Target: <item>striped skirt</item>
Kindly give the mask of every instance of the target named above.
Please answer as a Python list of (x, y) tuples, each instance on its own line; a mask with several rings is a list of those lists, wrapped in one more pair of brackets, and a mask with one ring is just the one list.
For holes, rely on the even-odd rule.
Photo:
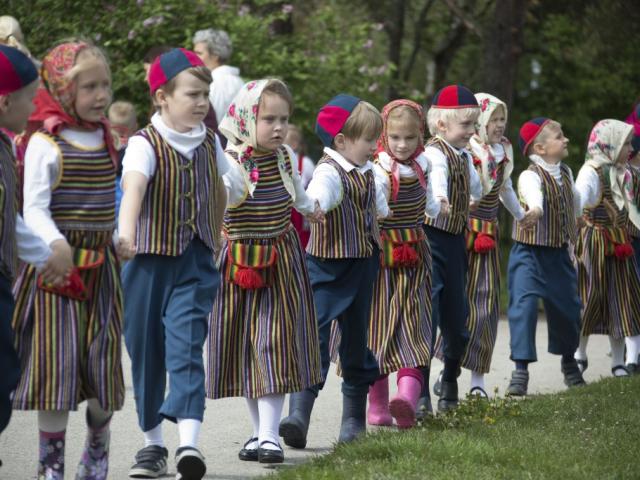
[(637, 271), (638, 267), (634, 255), (625, 260), (619, 260), (614, 256), (605, 256), (605, 237), (600, 229), (585, 226), (580, 232), (576, 247), (576, 252), (578, 271), (579, 291), (582, 303), (582, 322), (581, 335), (604, 334), (619, 338), (640, 334), (640, 282)]
[(266, 244), (277, 242), (278, 255), (273, 280), (270, 286), (255, 290), (243, 289), (226, 280), (228, 244), (222, 249), (220, 270), (223, 277), (209, 320), (209, 336), (207, 342), (207, 363), (206, 386), (207, 396), (213, 399), (236, 396), (255, 398), (270, 394), (281, 394), (300, 391), (322, 382), (316, 314), (306, 264), (298, 236), (294, 229), (290, 229), (281, 239), (249, 240), (253, 243)]
[[(22, 375), (13, 397), (13, 408), (25, 410), (77, 410), (78, 404), (85, 399), (96, 398), (103, 409), (111, 411), (121, 409), (124, 401), (124, 386), (121, 362), (122, 296), (119, 264), (113, 246), (105, 247), (105, 262), (95, 270), (95, 279), (91, 287), (88, 300), (81, 301), (47, 292), (37, 287), (35, 267), (23, 266), (14, 285), (16, 304), (13, 320), (16, 350), (20, 359)], [(69, 232), (65, 235), (71, 245), (86, 248), (96, 248), (110, 242), (111, 232)]]

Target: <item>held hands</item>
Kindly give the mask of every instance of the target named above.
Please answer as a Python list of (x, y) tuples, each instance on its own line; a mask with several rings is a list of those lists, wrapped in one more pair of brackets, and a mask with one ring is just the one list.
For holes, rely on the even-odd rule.
[(519, 223), (522, 229), (531, 229), (538, 221), (542, 215), (542, 211), (539, 207), (535, 207), (532, 209), (528, 210), (525, 214), (523, 218)]
[(472, 212), (476, 210), (477, 210), (480, 205), (480, 201), (470, 201), (469, 206), (469, 210)]
[(321, 208), (318, 201), (316, 199), (315, 204), (314, 212), (310, 214), (306, 215), (306, 217), (310, 223), (320, 223), (324, 222), (325, 218), (325, 213)]
[(45, 265), (41, 273), (45, 282), (53, 284), (56, 287), (66, 285), (69, 276), (73, 268), (72, 252), (70, 246), (65, 239), (60, 239), (51, 243), (50, 247), (52, 252)]
[(443, 197), (444, 198), (440, 198), (440, 204), (441, 202), (440, 211), (440, 215), (447, 216), (449, 215), (450, 211), (450, 205), (447, 199)]
[(117, 254), (121, 260), (129, 260), (135, 256), (136, 252), (136, 247), (133, 238), (128, 236), (124, 236), (120, 235), (118, 238), (118, 242), (116, 248)]

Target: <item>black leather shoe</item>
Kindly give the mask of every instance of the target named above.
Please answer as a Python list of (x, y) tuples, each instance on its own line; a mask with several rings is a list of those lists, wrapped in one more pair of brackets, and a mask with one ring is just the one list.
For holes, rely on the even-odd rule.
[[(257, 451), (259, 463), (265, 463), (269, 464), (278, 463), (283, 463), (284, 459), (284, 454), (281, 446), (277, 443), (270, 441), (266, 440), (259, 444), (259, 447)], [(277, 446), (279, 450), (267, 449), (262, 448), (261, 446), (268, 443)]]
[(438, 413), (445, 413), (458, 407), (458, 388), (457, 381), (451, 382), (446, 381), (442, 381), (441, 391), (441, 395), (438, 401)]
[(433, 414), (433, 410), (432, 406), (431, 399), (427, 392), (427, 395), (419, 398), (417, 405), (416, 412), (416, 421), (422, 421), (426, 417)]
[(258, 461), (258, 448), (247, 449), (247, 446), (254, 442), (257, 443), (259, 438), (253, 437), (246, 442), (243, 447), (240, 451), (238, 455), (239, 459), (243, 461)]

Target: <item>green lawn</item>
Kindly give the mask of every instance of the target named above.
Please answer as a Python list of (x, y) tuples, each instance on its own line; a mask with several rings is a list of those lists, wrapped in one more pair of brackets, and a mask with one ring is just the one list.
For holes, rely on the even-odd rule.
[(422, 426), (406, 432), (381, 431), (353, 444), (338, 446), (333, 453), (313, 460), (303, 466), (279, 470), (276, 479), (448, 479), (640, 479), (640, 375), (627, 379), (610, 378), (585, 387), (554, 395), (534, 396), (522, 401), (498, 399), (487, 402), (472, 401), (465, 404), (453, 415), (431, 419)]

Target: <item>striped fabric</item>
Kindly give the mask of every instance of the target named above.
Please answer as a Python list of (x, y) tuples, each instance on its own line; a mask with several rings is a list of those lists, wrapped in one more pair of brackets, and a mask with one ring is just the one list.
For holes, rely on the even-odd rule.
[[(640, 168), (635, 166), (629, 165), (629, 170), (632, 176), (632, 183), (633, 187), (634, 199), (637, 205), (640, 204)], [(640, 229), (637, 227), (629, 220), (628, 225), (628, 230), (631, 236), (636, 239), (640, 238)]]
[(569, 167), (563, 164), (561, 165), (562, 179), (562, 188), (548, 172), (532, 162), (528, 169), (538, 174), (542, 182), (543, 194), (543, 213), (542, 217), (533, 228), (525, 230), (520, 227), (519, 222), (514, 221), (512, 238), (516, 241), (525, 244), (553, 247), (558, 248), (569, 243), (575, 244), (577, 234), (575, 224), (572, 181)]
[[(122, 295), (118, 262), (112, 242), (115, 194), (113, 189), (110, 198), (106, 193), (106, 177), (115, 180), (115, 169), (109, 159), (106, 149), (85, 151), (54, 138), (60, 150), (68, 153), (68, 158), (63, 158), (61, 180), (52, 192), (51, 207), (55, 219), (68, 224), (86, 223), (95, 217), (97, 225), (89, 225), (86, 231), (60, 229), (72, 248), (105, 249), (105, 262), (93, 272), (97, 274), (87, 301), (80, 301), (46, 292), (36, 287), (36, 273), (33, 267), (24, 265), (14, 285), (16, 304), (13, 321), (16, 348), (21, 361), (22, 375), (14, 395), (13, 406), (18, 409), (53, 410), (76, 410), (80, 402), (89, 398), (97, 398), (104, 410), (116, 410), (122, 407), (124, 399), (124, 386), (121, 363)], [(86, 176), (96, 179), (97, 198), (93, 198), (92, 182)], [(83, 156), (91, 168), (83, 169), (80, 160)], [(69, 203), (71, 197), (77, 199), (76, 205)]]
[[(209, 318), (209, 328), (206, 385), (207, 397), (214, 398), (240, 396), (255, 398), (274, 393), (285, 393), (298, 391), (321, 382), (318, 333), (314, 305), (304, 256), (297, 233), (290, 225), (292, 202), (279, 173), (277, 155), (256, 158), (259, 171), (259, 179), (253, 196), (248, 196), (242, 204), (227, 209), (224, 228), (231, 244), (235, 241), (253, 245), (276, 245), (278, 250), (271, 286), (254, 290), (244, 289), (227, 281), (224, 277)], [(220, 271), (225, 272), (229, 261), (227, 244), (222, 250)]]
[(610, 218), (602, 202), (607, 199), (611, 205), (615, 206), (609, 183), (605, 178), (603, 170), (600, 168), (596, 170), (600, 179), (601, 196), (600, 203), (593, 208), (585, 209), (585, 217), (588, 226), (581, 228), (576, 247), (579, 289), (583, 306), (581, 335), (606, 334), (619, 338), (640, 334), (640, 280), (637, 274), (637, 267), (635, 257), (631, 256), (626, 259), (620, 259), (613, 255), (608, 255), (607, 251), (612, 237), (606, 230), (613, 229), (625, 233), (628, 220), (626, 210), (618, 210), (615, 218)]
[(15, 223), (18, 210), (17, 185), (17, 176), (14, 156), (10, 140), (0, 131), (0, 274), (11, 280), (14, 278), (17, 268), (17, 248), (15, 231), (16, 227)]
[(307, 252), (312, 255), (323, 258), (362, 258), (370, 256), (373, 252), (373, 244), (379, 245), (379, 233), (376, 218), (374, 171), (370, 170), (363, 174), (356, 169), (347, 172), (328, 155), (324, 155), (317, 165), (328, 163), (336, 169), (340, 176), (342, 184), (342, 199), (339, 205), (327, 213), (324, 222), (311, 225), (311, 235), (307, 248)]
[[(392, 218), (383, 220), (380, 225), (383, 238), (389, 236), (393, 229), (405, 229), (415, 233), (408, 238), (422, 238), (419, 242), (410, 244), (419, 255), (419, 262), (415, 268), (380, 268), (374, 285), (373, 304), (370, 313), (370, 323), (368, 345), (376, 357), (382, 374), (394, 372), (402, 368), (428, 366), (430, 362), (431, 328), (431, 253), (427, 239), (423, 235), (422, 224), (425, 217), (426, 193), (416, 178), (401, 178), (397, 201), (390, 200), (389, 207), (394, 212)], [(337, 322), (332, 326), (336, 328)]]
[(219, 185), (216, 160), (215, 133), (208, 128), (205, 141), (196, 149), (192, 161), (181, 155), (167, 143), (153, 126), (149, 125), (139, 132), (153, 147), (157, 163), (156, 172), (149, 182), (142, 205), (137, 227), (136, 238), (137, 252), (151, 254), (175, 256), (182, 254), (195, 235), (199, 238), (213, 251), (217, 243), (221, 223), (217, 209), (219, 198)]
[(427, 142), (427, 146), (433, 146), (441, 150), (448, 159), (449, 174), (448, 179), (448, 199), (450, 206), (450, 210), (448, 215), (439, 215), (435, 218), (426, 217), (425, 224), (445, 231), (454, 234), (462, 234), (466, 227), (469, 213), (470, 189), (469, 185), (470, 181), (468, 166), (468, 160), (465, 156), (458, 153), (438, 137), (433, 137)]

